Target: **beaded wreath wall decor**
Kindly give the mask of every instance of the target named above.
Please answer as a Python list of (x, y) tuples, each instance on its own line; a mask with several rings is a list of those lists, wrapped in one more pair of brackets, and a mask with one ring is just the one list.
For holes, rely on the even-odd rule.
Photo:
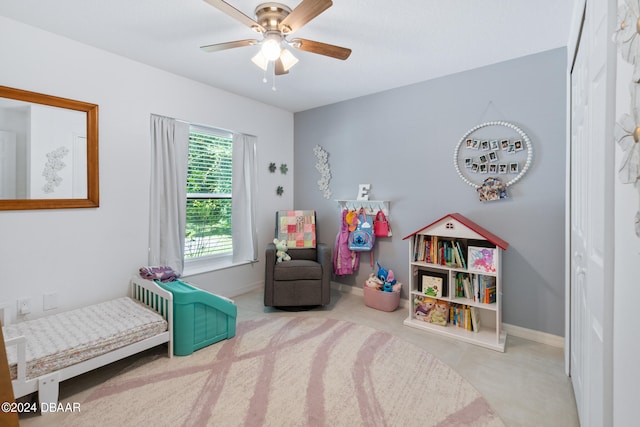
[(463, 181), (477, 190), (481, 201), (497, 200), (507, 198), (507, 188), (520, 180), (531, 166), (533, 158), (533, 148), (530, 139), (524, 131), (512, 123), (501, 121), (492, 121), (483, 123), (472, 128), (462, 136), (455, 148), (453, 157), (455, 170)]

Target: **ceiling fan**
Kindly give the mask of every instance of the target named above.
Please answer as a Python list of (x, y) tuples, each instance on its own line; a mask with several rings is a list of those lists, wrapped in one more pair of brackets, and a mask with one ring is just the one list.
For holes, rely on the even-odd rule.
[(251, 60), (265, 72), (272, 61), (275, 76), (288, 73), (289, 69), (299, 61), (286, 47), (287, 46), (304, 51), (331, 57), (345, 61), (351, 55), (351, 49), (301, 38), (288, 39), (289, 36), (333, 5), (332, 0), (304, 0), (293, 10), (284, 4), (273, 2), (263, 3), (257, 6), (255, 10), (256, 19), (254, 20), (226, 2), (221, 0), (203, 0), (264, 36), (262, 40), (252, 39), (247, 39), (203, 46), (200, 48), (206, 52), (215, 52), (232, 48), (256, 45), (261, 44), (261, 49)]

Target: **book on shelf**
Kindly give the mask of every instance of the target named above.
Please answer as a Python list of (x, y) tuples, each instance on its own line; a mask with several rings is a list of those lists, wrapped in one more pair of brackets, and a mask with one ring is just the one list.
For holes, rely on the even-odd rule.
[(479, 276), (477, 275), (473, 275), (472, 288), (472, 299), (476, 302), (480, 301), (480, 289)]
[(496, 277), (492, 276), (482, 275), (477, 275), (478, 281), (478, 301), (487, 304), (496, 303)]
[(449, 320), (450, 305), (448, 301), (440, 300), (426, 296), (415, 296), (414, 301), (414, 314), (415, 318), (422, 321), (439, 325), (446, 326)]
[(465, 253), (463, 250), (459, 241), (455, 241), (457, 252), (460, 258), (461, 262), (460, 266), (465, 269), (467, 268), (465, 259), (464, 254)]
[(438, 252), (437, 247), (438, 249), (438, 236), (432, 236), (430, 245), (429, 250), (429, 256), (427, 260), (428, 264), (429, 263), (437, 264)]
[(455, 296), (461, 298), (466, 298), (474, 301), (473, 287), (470, 275), (467, 273), (460, 272), (456, 274), (456, 292)]
[(464, 290), (463, 296), (468, 299), (473, 299), (472, 286), (471, 282), (468, 276), (468, 275), (464, 277), (463, 278), (463, 292)]
[(485, 289), (485, 295), (484, 300), (483, 302), (487, 304), (495, 303), (496, 301), (496, 287), (491, 287), (493, 288), (489, 288)]
[(468, 331), (478, 332), (480, 329), (480, 320), (478, 308), (463, 304), (451, 304), (449, 316), (452, 325)]
[(480, 319), (479, 312), (477, 307), (471, 307), (470, 310), (472, 325), (472, 330), (475, 332), (479, 332), (480, 328)]
[(468, 269), (471, 271), (483, 273), (483, 272), (494, 273), (497, 271), (497, 252), (496, 248), (469, 246), (468, 249)]
[(452, 247), (453, 257), (455, 261), (456, 266), (462, 268), (463, 266), (462, 259), (461, 259), (459, 251), (457, 247), (457, 243), (456, 241), (452, 241)]
[(427, 296), (438, 298), (448, 296), (448, 274), (441, 271), (423, 270), (419, 269), (417, 273), (419, 280), (417, 284), (416, 290)]
[(463, 286), (463, 273), (458, 273), (456, 274), (455, 293), (455, 297), (461, 297), (464, 295)]
[(454, 239), (443, 239), (438, 236), (416, 235), (414, 240), (413, 255), (414, 262), (423, 262), (433, 264), (441, 265), (453, 268), (466, 268), (465, 256), (461, 244)]
[(459, 304), (452, 304), (450, 308), (450, 314), (451, 324), (459, 328), (467, 330), (471, 330), (472, 327), (470, 317), (470, 310), (467, 305)]

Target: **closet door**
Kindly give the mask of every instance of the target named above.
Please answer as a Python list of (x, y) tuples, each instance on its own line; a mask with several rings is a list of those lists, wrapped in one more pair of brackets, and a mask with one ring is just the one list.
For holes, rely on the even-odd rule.
[(615, 79), (615, 46), (610, 42), (615, 16), (615, 1), (587, 1), (583, 28), (571, 77), (570, 220), (570, 290), (571, 294), (570, 337), (570, 370), (581, 426), (597, 426), (610, 425), (612, 410), (612, 375), (611, 362), (612, 358), (613, 244), (613, 178), (615, 174), (613, 166), (614, 143), (613, 138)]

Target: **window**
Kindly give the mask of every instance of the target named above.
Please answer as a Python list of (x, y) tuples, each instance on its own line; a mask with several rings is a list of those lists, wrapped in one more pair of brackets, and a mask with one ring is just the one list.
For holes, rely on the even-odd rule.
[(191, 125), (185, 121), (151, 114), (151, 164), (149, 234), (149, 265), (169, 265), (183, 275), (196, 274), (257, 261), (256, 204), (256, 170), (257, 136), (226, 132), (207, 127)]
[(184, 260), (186, 261), (218, 256), (232, 255), (233, 251), (232, 236), (232, 151), (233, 143), (231, 134), (211, 128), (202, 127), (190, 125), (188, 160), (186, 214), (186, 226), (184, 254)]

